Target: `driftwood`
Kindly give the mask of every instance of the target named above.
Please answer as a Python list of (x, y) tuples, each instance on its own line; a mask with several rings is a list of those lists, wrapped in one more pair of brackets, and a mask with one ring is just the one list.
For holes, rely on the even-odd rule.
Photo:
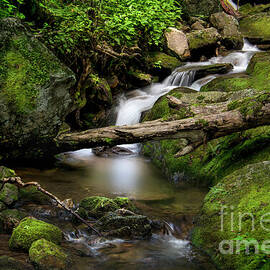
[(71, 214), (83, 223), (87, 225), (89, 228), (95, 232), (100, 236), (101, 236), (101, 233), (98, 231), (85, 220), (79, 215), (71, 209), (66, 206), (64, 202), (63, 202), (58, 198), (54, 195), (41, 187), (39, 183), (35, 182), (30, 182), (24, 183), (21, 179), (20, 177), (8, 177), (10, 178), (5, 178), (2, 180), (2, 184), (0, 188), (0, 193), (3, 188), (4, 188), (5, 184), (9, 183), (18, 186), (18, 188), (25, 188), (29, 186), (35, 186), (37, 189), (39, 191), (46, 195), (55, 201), (68, 212)]
[[(189, 111), (196, 116), (179, 120), (174, 120), (166, 121), (161, 119), (149, 121), (134, 125), (118, 126), (113, 126), (96, 129), (87, 130), (82, 132), (67, 133), (61, 134), (54, 140), (60, 152), (100, 146), (112, 146), (120, 144), (126, 144), (144, 142), (153, 140), (174, 139), (186, 139), (188, 142), (188, 146), (176, 155), (181, 156), (189, 153), (200, 145), (205, 143), (210, 140), (228, 135), (237, 132), (264, 125), (270, 125), (270, 93), (254, 97), (249, 105), (249, 99), (242, 100), (242, 103), (247, 103), (246, 110), (252, 110), (252, 106), (258, 106), (254, 109), (254, 113), (243, 113), (243, 108), (240, 108), (241, 104), (239, 100), (239, 108), (229, 110), (228, 103), (217, 103), (204, 106), (190, 106)], [(188, 105), (174, 98), (168, 97), (170, 103), (177, 107), (188, 107)], [(260, 100), (264, 97), (264, 102)]]

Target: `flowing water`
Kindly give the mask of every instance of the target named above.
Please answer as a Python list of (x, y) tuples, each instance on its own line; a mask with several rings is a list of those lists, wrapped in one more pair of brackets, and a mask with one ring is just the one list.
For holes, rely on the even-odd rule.
[[(133, 199), (138, 208), (145, 214), (154, 219), (163, 220), (169, 229), (166, 234), (154, 234), (152, 238), (148, 240), (125, 241), (120, 239), (94, 241), (90, 235), (84, 230), (79, 230), (75, 232), (73, 228), (65, 228), (67, 244), (74, 252), (75, 264), (71, 269), (85, 270), (94, 269), (144, 269), (169, 270), (216, 269), (208, 263), (207, 259), (192, 248), (188, 240), (188, 235), (192, 226), (193, 217), (198, 213), (207, 190), (192, 187), (182, 183), (171, 183), (166, 180), (157, 169), (152, 166), (149, 160), (139, 156), (140, 144), (121, 145), (131, 150), (134, 154), (109, 158), (105, 158), (94, 155), (91, 149), (83, 149), (79, 151), (63, 154), (62, 164), (69, 165), (69, 170), (61, 167), (44, 170), (25, 168), (18, 168), (17, 173), (23, 177), (25, 181), (32, 180), (38, 181), (44, 187), (62, 199), (67, 198), (72, 198), (78, 202), (85, 197), (93, 195), (101, 195), (110, 197), (121, 196), (126, 196)], [(142, 112), (150, 109), (159, 98), (173, 89), (180, 86), (189, 87), (198, 91), (203, 85), (220, 75), (211, 75), (194, 82), (195, 70), (187, 70), (182, 72), (175, 71), (161, 83), (156, 83), (144, 88), (135, 90), (119, 98), (119, 104), (116, 109), (117, 113), (116, 125), (137, 124), (140, 120)], [(187, 63), (184, 68), (220, 63), (231, 63), (234, 68), (230, 73), (240, 73), (245, 71), (251, 57), (257, 49), (246, 41), (242, 51), (234, 52), (224, 57), (215, 57), (205, 62), (195, 63)]]

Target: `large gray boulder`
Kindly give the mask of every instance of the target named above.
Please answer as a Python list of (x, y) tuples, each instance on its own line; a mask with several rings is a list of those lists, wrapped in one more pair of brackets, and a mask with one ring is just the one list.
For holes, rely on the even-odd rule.
[(72, 71), (63, 65), (43, 44), (30, 34), (20, 21), (13, 18), (8, 18), (0, 20), (0, 59), (1, 63), (0, 72), (0, 158), (8, 159), (15, 158), (30, 158), (41, 157), (44, 153), (42, 148), (49, 151), (49, 144), (59, 131), (65, 117), (70, 112), (72, 105), (72, 98), (70, 92), (75, 83), (75, 77)]
[(232, 16), (227, 14), (224, 12), (221, 12), (213, 14), (210, 17), (210, 21), (214, 27), (218, 29), (222, 37), (222, 41), (224, 45), (225, 45), (227, 49), (241, 49), (243, 45), (243, 38), (239, 30), (239, 24), (237, 20)]

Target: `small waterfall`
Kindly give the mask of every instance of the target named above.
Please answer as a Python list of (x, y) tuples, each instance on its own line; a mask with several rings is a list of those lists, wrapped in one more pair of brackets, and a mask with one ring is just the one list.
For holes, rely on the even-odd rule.
[(189, 70), (180, 72), (176, 70), (169, 76), (168, 82), (170, 86), (179, 86), (177, 87), (184, 86), (190, 86), (194, 80), (196, 72), (196, 70)]
[[(194, 80), (196, 72), (196, 67), (220, 63), (231, 63), (233, 66), (233, 70), (229, 73), (240, 73), (245, 71), (251, 58), (256, 51), (259, 51), (256, 46), (251, 45), (247, 40), (244, 40), (244, 45), (241, 51), (238, 51), (231, 53), (224, 57), (220, 56), (211, 58), (207, 61), (194, 63), (189, 62), (180, 68), (178, 68), (161, 83), (154, 83), (147, 87), (129, 92), (127, 95), (122, 95), (119, 100), (119, 104), (117, 108), (118, 113), (117, 118), (116, 125), (130, 125), (139, 123), (142, 113), (152, 108), (152, 107), (159, 98), (177, 87), (187, 87), (199, 91), (201, 87), (221, 75), (210, 75), (195, 81)], [(125, 145), (125, 147), (132, 148), (131, 150), (136, 149), (136, 145)]]

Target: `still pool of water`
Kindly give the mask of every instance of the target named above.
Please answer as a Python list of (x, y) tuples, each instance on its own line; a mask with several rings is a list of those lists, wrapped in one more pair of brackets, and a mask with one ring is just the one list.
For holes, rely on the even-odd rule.
[(26, 181), (38, 181), (44, 188), (53, 193), (61, 199), (71, 198), (77, 203), (83, 198), (94, 195), (101, 195), (109, 197), (124, 196), (131, 198), (140, 210), (151, 218), (165, 221), (171, 230), (170, 234), (153, 234), (152, 239), (130, 241), (118, 239), (94, 241), (91, 235), (84, 230), (79, 230), (75, 233), (69, 229), (65, 230), (67, 241), (64, 245), (71, 250), (74, 263), (71, 268), (75, 270), (104, 269), (156, 269), (160, 270), (167, 269), (177, 270), (196, 269), (214, 269), (207, 263), (207, 259), (192, 248), (188, 240), (188, 235), (191, 229), (194, 216), (198, 213), (207, 190), (201, 189), (184, 184), (170, 183), (158, 170), (154, 168), (148, 160), (137, 156), (133, 156), (113, 158), (104, 158), (93, 155), (89, 149), (74, 154), (63, 162), (70, 167), (58, 167), (51, 169), (17, 168), (16, 172)]

